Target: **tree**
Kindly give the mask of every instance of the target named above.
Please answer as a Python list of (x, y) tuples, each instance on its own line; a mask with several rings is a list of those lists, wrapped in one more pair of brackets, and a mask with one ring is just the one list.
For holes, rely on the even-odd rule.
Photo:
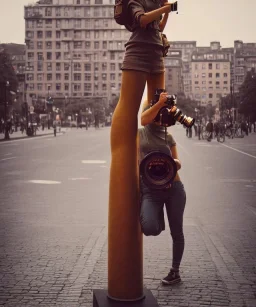
[(215, 113), (215, 107), (210, 104), (209, 103), (206, 107), (205, 112), (208, 118), (211, 119), (212, 119)]
[[(9, 54), (3, 49), (1, 50), (0, 51), (0, 103), (1, 107), (0, 112), (0, 117), (4, 117), (4, 106), (7, 101), (11, 103), (11, 99), (10, 91), (15, 92), (17, 91), (18, 83), (17, 77), (13, 68)], [(9, 83), (8, 90), (6, 87), (7, 80)]]
[(197, 108), (198, 102), (189, 98), (187, 98), (183, 96), (178, 96), (177, 101), (177, 107), (182, 110), (183, 114), (188, 115), (186, 116), (191, 116), (191, 117), (195, 116), (195, 108)]
[(251, 71), (247, 73), (246, 77), (242, 85), (239, 90), (240, 98), (240, 104), (238, 105), (239, 111), (239, 112), (243, 114), (247, 117), (249, 117), (254, 120), (256, 119), (256, 74), (254, 69), (251, 70)]

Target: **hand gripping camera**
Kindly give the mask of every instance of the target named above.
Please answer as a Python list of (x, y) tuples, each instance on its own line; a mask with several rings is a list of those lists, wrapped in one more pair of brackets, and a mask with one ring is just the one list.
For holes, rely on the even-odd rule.
[[(166, 106), (160, 109), (157, 115), (154, 120), (155, 122), (159, 122), (161, 126), (165, 126), (166, 127), (170, 126), (175, 125), (176, 121), (180, 122), (182, 124), (186, 127), (189, 128), (193, 126), (195, 121), (196, 120), (183, 114), (181, 110), (176, 107), (176, 103), (177, 97), (176, 95), (168, 95), (167, 97)], [(159, 101), (160, 94), (166, 90), (164, 89), (156, 89), (155, 95), (154, 96), (154, 100), (151, 101), (151, 107)]]

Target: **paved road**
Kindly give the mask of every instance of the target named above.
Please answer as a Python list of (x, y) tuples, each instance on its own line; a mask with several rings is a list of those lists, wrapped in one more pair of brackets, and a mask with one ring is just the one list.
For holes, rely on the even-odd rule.
[[(0, 305), (7, 306), (92, 306), (92, 288), (107, 288), (107, 217), (110, 152), (109, 143), (109, 127), (97, 130), (91, 129), (87, 131), (74, 129), (56, 137), (50, 136), (9, 142), (0, 144), (0, 184), (1, 188), (0, 201)], [(186, 245), (181, 271), (183, 283), (172, 287), (163, 287), (159, 281), (168, 271), (171, 263), (171, 242), (168, 229), (158, 237), (148, 237), (144, 239), (144, 285), (151, 290), (156, 297), (160, 306), (207, 306), (256, 307), (256, 222), (256, 163), (256, 133), (245, 138), (229, 140), (223, 145), (214, 141), (210, 143), (186, 138), (184, 128), (180, 125), (171, 128), (179, 146), (179, 153), (182, 164), (181, 176), (187, 191), (187, 203), (184, 222)]]

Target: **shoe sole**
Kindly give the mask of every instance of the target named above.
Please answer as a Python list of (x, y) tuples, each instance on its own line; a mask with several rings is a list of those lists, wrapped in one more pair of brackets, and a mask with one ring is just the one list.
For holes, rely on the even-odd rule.
[(172, 285), (178, 283), (182, 282), (181, 281), (181, 279), (178, 279), (174, 281), (170, 281), (162, 280), (162, 284), (167, 285)]

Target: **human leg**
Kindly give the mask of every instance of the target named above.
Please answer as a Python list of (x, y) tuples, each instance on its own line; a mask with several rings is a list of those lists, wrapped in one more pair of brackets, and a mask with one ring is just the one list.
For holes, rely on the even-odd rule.
[(170, 190), (169, 196), (166, 201), (166, 210), (169, 223), (171, 234), (173, 241), (173, 254), (172, 267), (178, 270), (180, 265), (184, 250), (184, 245), (185, 243), (183, 229), (183, 217), (186, 201), (186, 195), (183, 184), (179, 181), (174, 181)]
[(164, 205), (164, 201), (161, 196), (161, 191), (154, 192), (142, 185), (140, 186), (142, 198), (141, 196), (141, 210), (140, 214), (141, 228), (144, 235), (149, 236), (156, 236), (160, 234), (165, 228), (164, 215), (163, 207)]
[[(108, 291), (110, 296), (125, 299), (133, 299), (138, 297), (143, 291), (143, 283), (141, 282), (141, 290), (137, 285), (142, 281), (142, 235), (139, 220), (140, 209), (139, 200), (138, 166), (137, 149), (137, 116), (146, 81), (146, 73), (135, 71), (123, 71), (121, 92), (119, 101), (116, 108), (112, 119), (111, 134), (111, 149), (112, 157), (110, 173), (109, 204), (108, 243)], [(130, 288), (129, 297), (127, 297), (127, 288)], [(129, 284), (132, 279), (134, 281), (133, 285)]]
[(148, 103), (149, 103), (154, 99), (154, 95), (157, 88), (161, 88), (164, 89), (165, 87), (165, 75), (164, 70), (163, 72), (151, 74), (148, 75), (147, 80), (147, 93)]

